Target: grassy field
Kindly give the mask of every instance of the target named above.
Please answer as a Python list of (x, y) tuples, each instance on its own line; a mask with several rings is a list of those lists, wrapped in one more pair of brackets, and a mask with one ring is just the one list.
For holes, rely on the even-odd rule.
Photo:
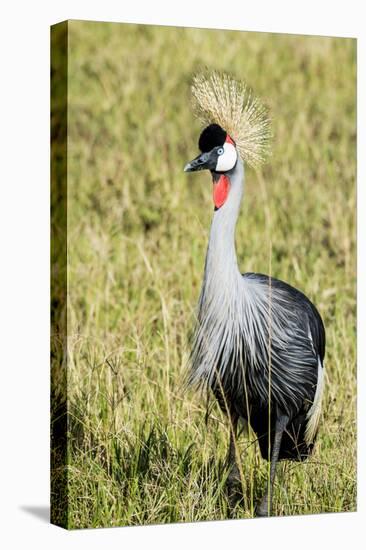
[(201, 282), (209, 228), (213, 209), (209, 174), (184, 175), (183, 165), (196, 155), (200, 125), (192, 116), (189, 87), (193, 72), (204, 68), (224, 70), (247, 82), (269, 107), (273, 121), (273, 152), (269, 162), (259, 171), (247, 170), (245, 198), (237, 228), (237, 249), (241, 270), (269, 273), (303, 290), (319, 306), (327, 331), (326, 386), (320, 432), (315, 453), (306, 464), (281, 463), (274, 493), (274, 514), (285, 515), (356, 510), (356, 298), (355, 294), (356, 48), (354, 40), (255, 33), (246, 33), (80, 22), (69, 23), (68, 262), (68, 399), (69, 421), (68, 472), (69, 505), (67, 523), (70, 528), (96, 527), (252, 517), (255, 503), (266, 487), (267, 467), (260, 457), (253, 433), (239, 440), (244, 476), (244, 504), (230, 513), (225, 491), (225, 459), (229, 433), (225, 418), (215, 406), (205, 424), (206, 402), (194, 392), (183, 393), (182, 384), (189, 353), (188, 341)]

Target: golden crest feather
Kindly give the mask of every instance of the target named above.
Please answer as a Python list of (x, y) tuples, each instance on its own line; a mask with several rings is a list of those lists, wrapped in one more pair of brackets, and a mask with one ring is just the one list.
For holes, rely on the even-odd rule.
[(270, 140), (272, 135), (270, 119), (266, 108), (248, 89), (247, 85), (234, 79), (226, 73), (213, 72), (207, 76), (202, 73), (194, 76), (191, 88), (193, 99), (193, 105), (195, 113), (202, 123), (206, 125), (213, 123), (219, 124), (233, 139), (243, 161), (252, 166), (257, 166), (265, 161), (270, 152)]

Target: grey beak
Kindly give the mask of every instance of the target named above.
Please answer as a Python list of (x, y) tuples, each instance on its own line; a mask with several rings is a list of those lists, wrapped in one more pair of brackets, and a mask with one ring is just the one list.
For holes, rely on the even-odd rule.
[(189, 172), (194, 170), (193, 168), (192, 170), (192, 165), (191, 163), (187, 163), (184, 168), (184, 172)]
[(205, 152), (198, 156), (190, 162), (186, 164), (184, 168), (184, 172), (190, 172), (202, 170), (207, 169), (214, 169), (216, 165), (216, 158), (213, 158), (212, 151), (209, 153)]

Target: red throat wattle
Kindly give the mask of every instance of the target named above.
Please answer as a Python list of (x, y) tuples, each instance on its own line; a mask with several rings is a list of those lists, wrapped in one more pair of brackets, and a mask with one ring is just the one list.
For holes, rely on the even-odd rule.
[(225, 175), (221, 175), (217, 181), (213, 180), (213, 197), (214, 203), (216, 208), (220, 208), (226, 201), (229, 193), (230, 187), (230, 181), (229, 177)]

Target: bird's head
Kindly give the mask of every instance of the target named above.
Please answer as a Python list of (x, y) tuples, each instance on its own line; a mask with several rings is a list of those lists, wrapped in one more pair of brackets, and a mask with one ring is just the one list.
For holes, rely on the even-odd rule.
[(214, 200), (216, 209), (220, 208), (226, 201), (229, 195), (230, 187), (234, 185), (234, 181), (240, 179), (239, 169), (244, 163), (254, 167), (260, 164), (266, 159), (269, 149), (269, 145), (271, 134), (270, 120), (266, 109), (261, 103), (247, 88), (246, 84), (235, 80), (228, 75), (214, 72), (209, 75), (200, 74), (195, 76), (191, 87), (193, 98), (193, 108), (201, 123), (206, 125), (199, 138), (199, 148), (202, 153), (185, 166), (184, 171), (189, 172), (207, 169), (211, 171), (214, 185)]
[(215, 209), (219, 209), (227, 200), (230, 188), (230, 179), (227, 173), (235, 167), (238, 159), (238, 155), (235, 143), (226, 131), (219, 124), (210, 124), (201, 133), (198, 144), (201, 154), (199, 155), (185, 166), (184, 171), (189, 172), (197, 171), (207, 169), (211, 171), (213, 182), (213, 196)]
[(237, 161), (237, 153), (235, 143), (223, 128), (217, 124), (210, 124), (201, 133), (198, 144), (201, 154), (199, 155), (185, 166), (184, 171), (189, 172), (197, 171), (207, 169), (213, 172), (220, 173), (224, 173), (233, 169)]

